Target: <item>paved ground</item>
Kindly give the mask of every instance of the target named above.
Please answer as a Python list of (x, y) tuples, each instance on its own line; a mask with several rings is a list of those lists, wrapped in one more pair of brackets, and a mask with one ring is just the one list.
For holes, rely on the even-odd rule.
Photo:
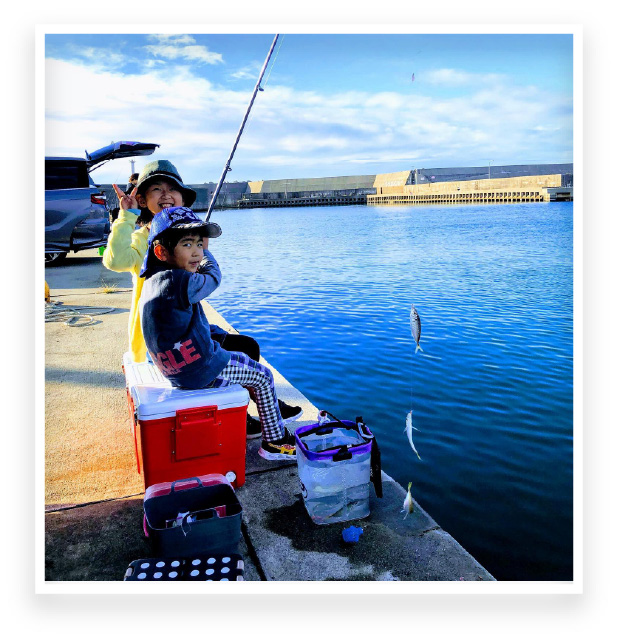
[[(46, 269), (46, 278), (54, 302), (62, 302), (62, 307), (83, 306), (115, 309), (93, 319), (98, 323), (83, 327), (54, 322), (46, 323), (46, 425), (45, 429), (46, 581), (87, 580), (121, 580), (130, 561), (152, 555), (151, 544), (142, 531), (143, 480), (137, 473), (120, 363), (127, 344), (127, 324), (131, 295), (131, 277), (106, 270), (95, 250), (68, 256), (65, 265)], [(417, 504), (412, 515), (404, 521), (399, 513), (405, 494), (404, 489), (383, 473), (384, 498), (378, 499), (371, 493), (371, 516), (353, 523), (365, 529), (358, 544), (352, 546), (343, 544), (340, 531), (351, 523), (323, 526), (312, 524), (302, 503), (295, 463), (267, 463), (257, 455), (259, 440), (248, 442), (245, 485), (237, 493), (243, 508), (241, 550), (246, 566), (246, 580), (495, 580)], [(291, 427), (313, 422), (318, 409), (274, 370), (278, 394), (288, 402), (302, 405), (305, 415)], [(232, 328), (207, 304), (207, 317), (228, 330)], [(249, 411), (257, 415), (252, 403)]]

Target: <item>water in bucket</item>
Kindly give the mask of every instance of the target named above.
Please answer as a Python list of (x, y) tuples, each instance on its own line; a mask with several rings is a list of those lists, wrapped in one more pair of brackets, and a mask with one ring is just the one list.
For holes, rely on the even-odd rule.
[(314, 425), (297, 429), (297, 457), (298, 471), (306, 509), (312, 520), (319, 525), (357, 519), (368, 516), (370, 512), (369, 495), (371, 440), (361, 435), (353, 422), (345, 422), (349, 426)]

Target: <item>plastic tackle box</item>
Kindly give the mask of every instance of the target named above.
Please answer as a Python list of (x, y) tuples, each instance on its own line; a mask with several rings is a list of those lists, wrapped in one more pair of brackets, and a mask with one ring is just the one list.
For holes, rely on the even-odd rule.
[(217, 553), (237, 553), (241, 532), (242, 508), (231, 485), (224, 476), (216, 473), (203, 476), (153, 485), (148, 488), (144, 497), (144, 524), (146, 533), (150, 537), (157, 552), (164, 556), (190, 556), (204, 552)]

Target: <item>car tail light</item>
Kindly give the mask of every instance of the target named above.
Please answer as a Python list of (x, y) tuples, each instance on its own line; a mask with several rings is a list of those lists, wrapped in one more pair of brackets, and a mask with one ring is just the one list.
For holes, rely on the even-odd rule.
[(96, 204), (102, 205), (106, 205), (107, 204), (106, 195), (102, 194), (92, 194), (91, 197), (91, 203)]

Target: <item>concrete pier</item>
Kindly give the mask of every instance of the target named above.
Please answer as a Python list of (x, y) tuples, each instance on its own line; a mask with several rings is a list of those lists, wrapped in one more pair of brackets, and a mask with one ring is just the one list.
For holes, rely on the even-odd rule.
[(368, 196), (367, 205), (417, 205), (450, 204), (457, 205), (477, 203), (499, 203), (542, 202), (561, 200), (566, 201), (573, 200), (572, 187), (562, 187), (562, 174), (546, 175), (459, 181), (451, 181), (380, 188), (375, 195)]
[(238, 202), (238, 207), (243, 209), (252, 208), (304, 207), (319, 206), (366, 205), (368, 196), (364, 195), (331, 196), (283, 198), (271, 199), (253, 199), (246, 196)]
[[(95, 324), (71, 327), (56, 321), (46, 323), (45, 530), (45, 581), (121, 580), (130, 561), (153, 555), (150, 542), (142, 532), (143, 481), (136, 469), (121, 363), (127, 344), (127, 327), (132, 285), (129, 273), (117, 274), (104, 268), (96, 250), (69, 255), (64, 265), (46, 269), (46, 278), (55, 307), (90, 313), (105, 312), (93, 317)], [(241, 549), (247, 581), (351, 581), (496, 580), (416, 503), (414, 512), (404, 521), (400, 512), (406, 491), (383, 471), (384, 498), (378, 499), (371, 490), (371, 515), (354, 523), (365, 531), (356, 545), (344, 545), (340, 531), (351, 523), (319, 526), (312, 523), (302, 502), (295, 462), (267, 462), (258, 456), (259, 439), (247, 443), (246, 483), (237, 493), (243, 509)], [(289, 403), (302, 405), (304, 416), (289, 425), (292, 429), (315, 420), (318, 409), (273, 368), (278, 395)], [(210, 305), (204, 305), (209, 320), (231, 331), (235, 331)], [(258, 416), (252, 402), (249, 412)]]

